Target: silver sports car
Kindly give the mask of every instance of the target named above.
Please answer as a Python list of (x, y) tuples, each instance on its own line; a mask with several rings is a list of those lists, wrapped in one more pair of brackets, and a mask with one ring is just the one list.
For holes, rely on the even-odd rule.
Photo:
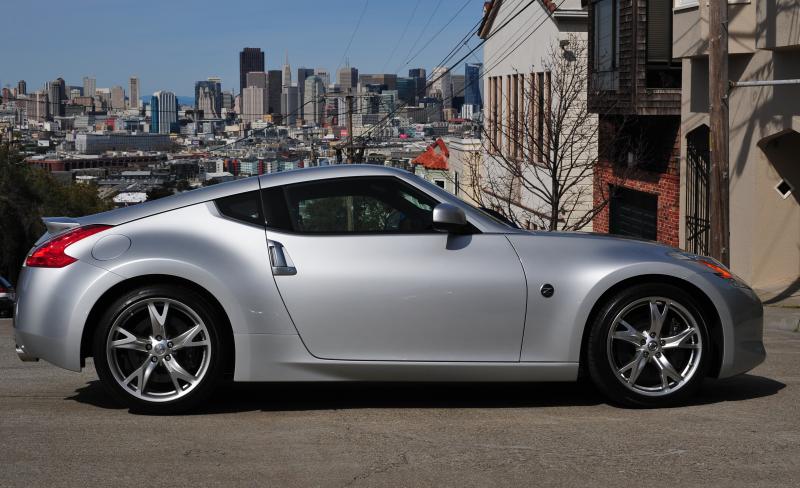
[(223, 381), (259, 382), (310, 381), (571, 381), (586, 375), (615, 403), (636, 406), (662, 406), (687, 400), (707, 376), (726, 377), (748, 371), (763, 361), (762, 304), (750, 288), (716, 261), (650, 242), (588, 234), (522, 231), (405, 171), (376, 166), (345, 165), (284, 172), (220, 184), (139, 205), (76, 219), (46, 218), (48, 231), (30, 252), (19, 279), (14, 327), (18, 354), (24, 360), (42, 360), (78, 372), (90, 356), (108, 393), (133, 409), (155, 413), (178, 412), (198, 405)]

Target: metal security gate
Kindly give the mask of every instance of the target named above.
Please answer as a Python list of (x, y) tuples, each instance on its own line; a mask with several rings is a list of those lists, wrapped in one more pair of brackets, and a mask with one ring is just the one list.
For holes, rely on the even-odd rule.
[(709, 128), (704, 125), (688, 133), (687, 138), (686, 191), (686, 213), (685, 217), (686, 227), (686, 250), (697, 254), (708, 255), (709, 251), (710, 217), (710, 196), (709, 189), (710, 167), (709, 134)]

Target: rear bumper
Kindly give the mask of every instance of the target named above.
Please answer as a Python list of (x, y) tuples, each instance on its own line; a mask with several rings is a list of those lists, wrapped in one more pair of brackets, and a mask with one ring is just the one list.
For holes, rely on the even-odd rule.
[(123, 279), (113, 273), (84, 262), (78, 261), (64, 268), (23, 268), (20, 275), (17, 290), (16, 312), (13, 323), (18, 355), (23, 360), (40, 358), (57, 366), (79, 372), (82, 366), (81, 349), (82, 335), (89, 313), (94, 305), (104, 292)]
[(35, 362), (39, 361), (39, 358), (31, 355), (26, 351), (24, 346), (16, 345), (15, 349), (18, 356), (21, 361), (26, 362)]

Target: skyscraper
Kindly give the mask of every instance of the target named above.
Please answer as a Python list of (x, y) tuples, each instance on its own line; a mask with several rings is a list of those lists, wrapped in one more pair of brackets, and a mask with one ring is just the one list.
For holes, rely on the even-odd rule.
[(307, 105), (304, 112), (304, 118), (308, 123), (312, 123), (316, 125), (322, 125), (324, 121), (324, 113), (325, 101), (323, 97), (325, 93), (325, 87), (321, 78), (315, 75), (311, 75), (305, 79), (305, 84), (304, 88), (305, 98)]
[(289, 63), (288, 54), (288, 50), (285, 55), (285, 62), (283, 66), (282, 83), (282, 89), (292, 85), (291, 84), (292, 75), (291, 72), (291, 67)]
[(429, 96), (441, 99), (442, 101), (443, 109), (452, 108), (453, 89), (449, 68), (444, 66), (438, 66), (433, 69), (429, 90)]
[(481, 71), (483, 66), (482, 63), (465, 63), (465, 71), (464, 104), (473, 106), (473, 112), (479, 112), (482, 107), (482, 99), (480, 89), (480, 84)]
[(96, 79), (92, 77), (83, 77), (83, 95), (88, 97), (92, 97), (95, 95), (96, 87)]
[(178, 109), (176, 97), (174, 93), (167, 91), (157, 91), (151, 98), (151, 132), (165, 134), (178, 131), (178, 120), (177, 115)]
[(282, 81), (282, 70), (269, 70), (267, 73), (267, 88), (268, 92), (267, 107), (267, 113), (275, 115), (281, 115), (281, 103)]
[(416, 84), (415, 91), (415, 103), (418, 103), (420, 99), (426, 97), (426, 70), (423, 68), (418, 68), (414, 69), (409, 69), (409, 78), (414, 79)]
[(295, 126), (298, 114), (298, 87), (294, 86), (285, 86), (283, 88), (281, 100), (281, 109), (283, 124), (290, 126)]
[(134, 109), (138, 109), (141, 105), (140, 95), (139, 88), (139, 81), (138, 77), (130, 77), (129, 84), (129, 102), (130, 108)]
[(314, 74), (320, 78), (326, 88), (327, 89), (330, 84), (330, 74), (326, 69), (322, 68), (317, 68), (314, 70)]
[(222, 96), (221, 83), (218, 78), (210, 78), (205, 81), (197, 81), (195, 84), (195, 110), (202, 110), (204, 118), (218, 118), (221, 116), (222, 102)]
[(315, 70), (307, 68), (301, 67), (297, 69), (298, 106), (298, 116), (301, 118), (305, 118), (305, 81), (307, 77), (313, 76)]
[(27, 86), (25, 80), (21, 80), (18, 82), (17, 89), (17, 94), (20, 95), (26, 95), (27, 93)]
[(346, 66), (339, 69), (337, 73), (337, 82), (340, 86), (342, 91), (346, 94), (351, 93), (357, 87), (358, 79), (358, 69), (353, 67)]
[(253, 72), (247, 73), (245, 87), (255, 87), (265, 89), (267, 88), (267, 73), (262, 71)]
[(111, 90), (111, 108), (115, 110), (125, 110), (125, 94), (124, 89), (120, 86), (113, 86)]
[(63, 106), (63, 101), (66, 100), (66, 89), (65, 82), (61, 77), (48, 83), (47, 89), (50, 106), (50, 117), (62, 116), (64, 115)]
[(265, 69), (265, 57), (260, 48), (252, 48), (246, 47), (240, 52), (239, 59), (240, 81), (240, 94), (246, 86), (246, 75), (250, 72), (263, 72)]
[(241, 118), (243, 122), (248, 123), (262, 120), (267, 111), (267, 89), (254, 86), (247, 86), (242, 93), (242, 111)]
[(398, 77), (397, 82), (397, 92), (399, 100), (408, 105), (415, 105), (415, 99), (416, 79), (408, 77)]
[(384, 74), (359, 74), (358, 83), (362, 85), (383, 85), (383, 90), (396, 90), (397, 76), (398, 75), (394, 74), (382, 73)]

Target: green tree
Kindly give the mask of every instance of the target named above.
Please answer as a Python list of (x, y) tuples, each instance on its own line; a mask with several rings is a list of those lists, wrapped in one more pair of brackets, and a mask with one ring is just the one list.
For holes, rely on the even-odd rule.
[(41, 219), (46, 216), (82, 216), (110, 209), (114, 206), (109, 201), (99, 198), (96, 185), (74, 184), (63, 185), (49, 174), (24, 162), (23, 158), (7, 144), (0, 146), (0, 274), (15, 283), (21, 265), (32, 245), (45, 231), (44, 225)]

